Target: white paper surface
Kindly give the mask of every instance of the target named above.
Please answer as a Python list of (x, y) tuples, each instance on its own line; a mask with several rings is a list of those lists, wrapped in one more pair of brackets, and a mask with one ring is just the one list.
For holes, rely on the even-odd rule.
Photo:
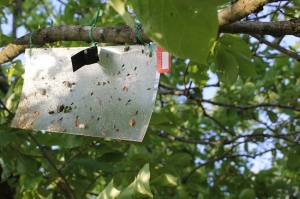
[(156, 48), (153, 47), (153, 57), (149, 57), (144, 46), (130, 46), (129, 51), (124, 50), (124, 46), (116, 46), (110, 47), (98, 48), (100, 61), (97, 64), (87, 65), (73, 73), (71, 61), (71, 56), (87, 48), (58, 48), (32, 49), (32, 56), (29, 58), (29, 50), (25, 51), (26, 62), (24, 83), (20, 103), (15, 117), (11, 126), (16, 128), (42, 130), (54, 132), (92, 136), (135, 141), (142, 141), (147, 129), (150, 120), (157, 91), (159, 76), (156, 69)]

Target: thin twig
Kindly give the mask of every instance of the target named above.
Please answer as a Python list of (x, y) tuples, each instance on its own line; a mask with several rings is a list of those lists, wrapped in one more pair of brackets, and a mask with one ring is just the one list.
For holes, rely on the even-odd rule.
[(11, 145), (9, 145), (11, 149), (12, 149), (23, 155), (28, 157), (41, 158), (46, 158), (43, 156), (34, 155), (26, 154), (24, 153)]
[(227, 144), (227, 142), (226, 140), (214, 141), (199, 140), (195, 140), (187, 139), (186, 138), (177, 136), (171, 135), (167, 133), (159, 131), (158, 133), (157, 131), (157, 134), (159, 137), (166, 138), (173, 141), (175, 140), (178, 141), (191, 144), (195, 144), (212, 145), (223, 145)]
[(0, 99), (0, 108), (6, 111), (12, 116), (16, 115), (10, 111)]
[(58, 170), (60, 171), (66, 166), (73, 160), (85, 151), (92, 146), (94, 145), (91, 145), (87, 147), (82, 150), (75, 155), (71, 158), (70, 158), (66, 161), (64, 163)]
[(297, 59), (295, 60), (300, 61), (300, 56), (296, 53), (286, 49), (276, 44), (274, 44), (264, 39), (263, 38), (256, 35), (252, 35), (251, 33), (251, 36), (255, 38), (261, 42), (277, 50), (282, 53), (287, 55), (292, 58)]
[(55, 165), (54, 163), (44, 150), (40, 144), (34, 137), (33, 135), (29, 133), (28, 136), (29, 134), (29, 136), (35, 143), (39, 148), (43, 155), (48, 161), (50, 164), (58, 174), (61, 178), (66, 187), (67, 190), (72, 199), (76, 199), (76, 197), (74, 193), (69, 184), (64, 176), (61, 172)]
[(86, 194), (90, 188), (95, 182), (98, 178), (102, 176), (100, 173), (96, 178), (92, 180), (83, 193), (81, 197), (81, 199), (83, 199)]

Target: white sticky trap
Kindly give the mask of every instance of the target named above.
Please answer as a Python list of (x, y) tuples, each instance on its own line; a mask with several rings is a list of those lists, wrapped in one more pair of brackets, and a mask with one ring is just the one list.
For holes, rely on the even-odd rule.
[[(120, 46), (98, 48), (100, 61), (98, 63), (84, 66), (75, 72), (72, 71), (71, 56), (85, 49), (86, 48), (70, 48), (32, 49), (32, 55), (30, 58), (28, 49), (25, 53), (26, 61), (24, 82), (21, 99), (14, 119), (11, 126), (15, 128), (41, 130), (64, 133), (117, 139), (121, 140), (142, 141), (147, 129), (152, 113), (157, 91), (159, 79), (159, 75), (157, 72), (157, 57), (155, 53), (150, 58), (143, 46), (132, 46), (128, 47)], [(153, 52), (155, 52), (157, 47), (153, 47)]]

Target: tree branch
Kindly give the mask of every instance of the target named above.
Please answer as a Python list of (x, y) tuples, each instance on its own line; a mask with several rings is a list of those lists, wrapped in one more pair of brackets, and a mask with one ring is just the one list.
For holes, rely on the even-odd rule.
[(300, 22), (300, 19), (293, 19), (288, 21), (268, 22), (245, 21), (240, 21), (233, 23), (232, 24), (220, 27), (219, 31), (223, 33), (233, 33), (231, 34), (240, 33), (249, 34), (266, 35), (270, 35), (275, 37), (279, 37), (287, 35), (293, 35), (299, 37), (300, 35), (300, 30), (299, 26)]
[(269, 3), (283, 1), (281, 0), (238, 0), (229, 7), (224, 9), (218, 13), (218, 16), (219, 26), (222, 27), (224, 26), (240, 20), (244, 18), (250, 14), (254, 13), (258, 11), (265, 5)]
[(274, 44), (260, 37), (255, 35), (250, 35), (255, 38), (261, 42), (277, 50), (282, 53), (287, 55), (292, 58), (297, 59), (295, 60), (300, 61), (300, 56), (296, 53), (286, 49), (276, 44)]
[[(58, 41), (81, 41), (89, 43), (92, 42), (89, 36), (89, 30), (90, 26), (56, 26), (52, 27), (42, 28), (36, 31), (32, 35), (32, 43), (36, 45), (43, 45), (46, 43), (50, 43)], [(132, 43), (140, 43), (136, 37), (135, 29), (133, 29), (128, 26), (121, 26), (119, 27), (95, 27), (92, 31), (92, 35), (95, 41), (101, 43), (113, 43), (117, 44)], [(25, 49), (29, 47), (30, 34), (28, 34), (19, 38), (10, 44), (0, 51), (0, 65), (11, 60), (17, 56), (25, 51)], [(143, 41), (147, 42), (151, 41), (141, 30), (141, 36)]]
[(212, 145), (225, 145), (227, 144), (227, 140), (212, 141), (200, 140), (195, 140), (187, 139), (183, 137), (176, 136), (163, 132), (159, 131), (157, 134), (159, 137), (166, 138), (173, 141), (178, 141), (191, 144), (195, 144)]

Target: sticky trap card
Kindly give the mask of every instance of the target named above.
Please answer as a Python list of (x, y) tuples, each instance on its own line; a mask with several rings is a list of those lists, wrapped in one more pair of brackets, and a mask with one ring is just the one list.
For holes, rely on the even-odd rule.
[(21, 99), (14, 119), (11, 126), (15, 128), (41, 130), (64, 133), (136, 141), (142, 141), (147, 129), (151, 116), (156, 96), (159, 79), (159, 74), (156, 69), (157, 65), (156, 47), (153, 47), (152, 57), (149, 56), (144, 46), (116, 46), (98, 48), (100, 62), (93, 64), (84, 66), (73, 73), (71, 60), (71, 56), (87, 48), (70, 48), (32, 49), (32, 57), (29, 56), (29, 49), (25, 53), (26, 61), (24, 82)]

